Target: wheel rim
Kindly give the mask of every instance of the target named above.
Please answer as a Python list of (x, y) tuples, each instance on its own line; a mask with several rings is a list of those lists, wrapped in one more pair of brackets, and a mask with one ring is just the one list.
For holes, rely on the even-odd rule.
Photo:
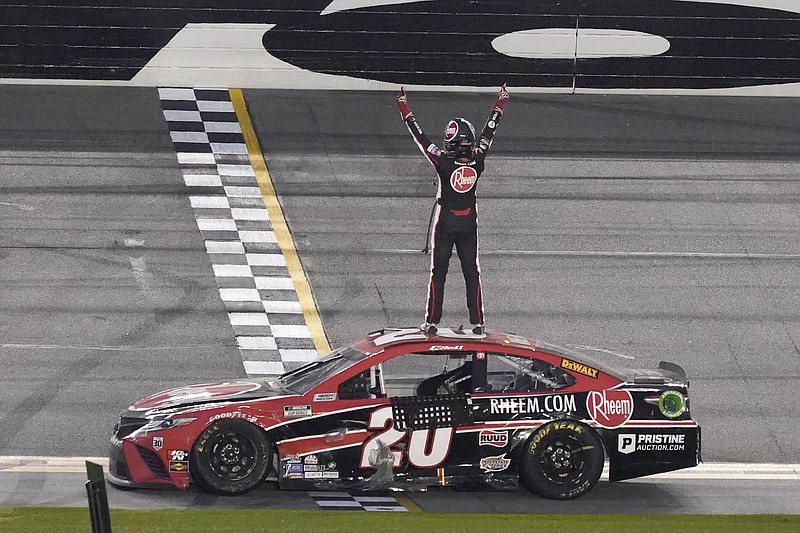
[(230, 481), (237, 481), (245, 478), (251, 474), (256, 467), (258, 456), (256, 444), (249, 437), (237, 432), (225, 432), (215, 437), (209, 445), (210, 466), (212, 471), (218, 476)]
[(581, 479), (585, 473), (587, 461), (586, 452), (592, 449), (591, 445), (587, 446), (577, 438), (566, 436), (558, 436), (545, 443), (540, 454), (540, 465), (542, 474), (551, 482), (559, 484), (570, 485)]

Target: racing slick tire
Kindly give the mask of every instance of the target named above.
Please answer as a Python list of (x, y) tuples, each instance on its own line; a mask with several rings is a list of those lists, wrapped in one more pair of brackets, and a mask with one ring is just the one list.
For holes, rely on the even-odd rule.
[(232, 495), (243, 494), (252, 490), (262, 481), (269, 469), (273, 453), (272, 445), (262, 429), (244, 420), (224, 420), (215, 422), (203, 431), (193, 445), (190, 466), (191, 477), (200, 487), (208, 491), (223, 495)]
[(545, 498), (560, 500), (572, 499), (582, 495), (591, 490), (600, 478), (604, 464), (604, 453), (601, 439), (589, 426), (573, 420), (560, 420), (543, 425), (528, 439), (523, 448), (520, 470), (520, 482), (530, 491)]

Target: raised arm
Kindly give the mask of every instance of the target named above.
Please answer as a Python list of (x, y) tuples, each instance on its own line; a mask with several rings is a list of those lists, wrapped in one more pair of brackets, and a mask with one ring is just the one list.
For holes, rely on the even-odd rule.
[(401, 116), (418, 147), (426, 157), (434, 166), (438, 168), (441, 157), (441, 151), (428, 137), (424, 132), (414, 116), (408, 104), (406, 93), (402, 87), (400, 91), (395, 97)]
[(504, 107), (509, 98), (509, 94), (506, 88), (506, 84), (503, 84), (498, 94), (496, 102), (492, 111), (481, 133), (475, 149), (475, 154), (481, 157), (485, 156), (492, 144), (495, 132), (502, 116)]

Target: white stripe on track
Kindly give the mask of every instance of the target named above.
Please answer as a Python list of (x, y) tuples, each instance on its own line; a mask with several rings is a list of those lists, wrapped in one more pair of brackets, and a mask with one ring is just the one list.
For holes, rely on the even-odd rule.
[[(754, 463), (730, 463), (716, 462), (714, 463), (703, 463), (696, 467), (677, 471), (648, 476), (644, 479), (691, 479), (706, 480), (717, 479), (740, 480), (767, 480), (800, 481), (800, 464)], [(101, 465), (107, 470), (109, 459), (101, 457), (66, 457), (44, 456), (0, 456), (0, 474), (25, 472), (30, 473), (85, 473), (85, 462), (90, 461)], [(602, 479), (608, 479), (607, 467)]]
[[(767, 259), (796, 260), (800, 259), (800, 254), (758, 253), (697, 252), (656, 252), (634, 251), (630, 252), (612, 251), (566, 250), (491, 250), (489, 251), (481, 251), (481, 255), (552, 256), (594, 257), (653, 258), (697, 258), (720, 259)], [(406, 254), (421, 254), (421, 249), (372, 249), (367, 251), (379, 253)]]

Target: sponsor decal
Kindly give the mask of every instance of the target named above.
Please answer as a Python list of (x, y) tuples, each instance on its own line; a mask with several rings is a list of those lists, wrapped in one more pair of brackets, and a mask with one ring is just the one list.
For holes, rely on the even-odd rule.
[(430, 153), (436, 156), (438, 156), (441, 154), (441, 150), (435, 145), (431, 143), (426, 150)]
[(296, 463), (292, 463), (287, 465), (288, 466), (288, 470), (286, 470), (290, 473), (297, 472), (302, 472), (303, 470), (303, 465), (301, 464)]
[(561, 368), (571, 370), (581, 374), (592, 378), (597, 379), (598, 375), (598, 370), (581, 363), (576, 362), (562, 357)]
[(338, 479), (339, 477), (339, 472), (337, 471), (324, 471), (326, 472), (322, 472), (322, 478), (327, 479)]
[(512, 460), (506, 458), (506, 453), (498, 456), (493, 456), (481, 458), (480, 463), (480, 469), (489, 472), (497, 472), (502, 471), (508, 468)]
[(436, 345), (432, 345), (429, 349), (429, 351), (448, 350), (461, 350), (463, 349), (463, 345), (456, 346)]
[(158, 450), (162, 449), (163, 445), (163, 438), (161, 437), (153, 437), (152, 441), (152, 445), (153, 449), (158, 451)]
[(184, 472), (188, 471), (189, 467), (188, 461), (172, 460), (169, 463), (169, 472)]
[(486, 359), (486, 357), (485, 352), (476, 352), (476, 360), (477, 360), (481, 361)]
[(331, 470), (335, 470), (337, 467), (337, 463), (335, 462), (329, 462), (327, 465), (327, 469)]
[(226, 412), (224, 413), (220, 413), (213, 416), (209, 419), (210, 422), (214, 422), (221, 419), (244, 419), (252, 423), (256, 423), (258, 419), (254, 416), (239, 412)]
[(454, 139), (458, 133), (458, 125), (455, 121), (451, 120), (447, 126), (445, 131), (444, 138), (445, 141), (448, 142)]
[(304, 464), (318, 464), (318, 459), (317, 455), (307, 455), (303, 460)]
[(172, 461), (187, 461), (189, 457), (189, 452), (184, 450), (169, 450), (168, 455)]
[(450, 177), (450, 185), (457, 193), (465, 193), (470, 191), (476, 183), (478, 176), (476, 170), (470, 167), (462, 166), (453, 171)]
[(484, 430), (479, 433), (479, 445), (484, 446), (505, 447), (508, 443), (508, 431)]
[(317, 472), (311, 472), (307, 471), (303, 474), (306, 479), (319, 479), (323, 477), (323, 472), (315, 471)]
[(618, 434), (618, 452), (625, 454), (630, 454), (635, 452), (650, 451), (662, 451), (673, 452), (685, 450), (685, 434)]
[(490, 401), (490, 414), (530, 414), (560, 412), (574, 412), (577, 410), (576, 401), (574, 395), (557, 395), (553, 396), (509, 398), (492, 398)]
[(489, 120), (487, 123), (487, 127), (493, 129), (496, 127), (496, 123), (495, 120)]
[(313, 400), (315, 402), (324, 402), (335, 401), (337, 397), (337, 393), (319, 393), (314, 395)]
[(284, 418), (293, 418), (309, 416), (313, 413), (310, 405), (299, 405), (297, 406), (284, 406)]
[(605, 390), (603, 391), (592, 391), (587, 395), (586, 406), (590, 417), (601, 426), (608, 429), (613, 429), (622, 425), (628, 421), (631, 417), (633, 412), (633, 400), (630, 392), (623, 390)]
[(310, 464), (306, 464), (308, 465), (304, 465), (304, 471), (308, 472), (317, 471), (321, 471), (325, 470), (324, 465)]

